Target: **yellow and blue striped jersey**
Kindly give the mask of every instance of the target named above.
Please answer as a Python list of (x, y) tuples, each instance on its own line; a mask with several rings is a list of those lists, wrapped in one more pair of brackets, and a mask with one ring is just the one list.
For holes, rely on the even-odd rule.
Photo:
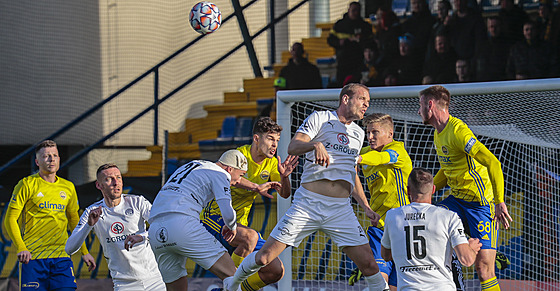
[(78, 219), (78, 202), (75, 187), (73, 183), (60, 177), (53, 183), (46, 182), (38, 173), (21, 179), (15, 187), (6, 216), (19, 218), (21, 228), (22, 226), (23, 246), (20, 237), (9, 231), (18, 231), (18, 229), (7, 228), (10, 236), (14, 241), (18, 252), (25, 250), (31, 251), (32, 259), (38, 259), (70, 257), (64, 250), (68, 235), (69, 217), (74, 216)]
[(449, 194), (459, 199), (469, 202), (478, 202), (482, 205), (487, 205), (494, 202), (494, 196), (487, 168), (478, 162), (473, 158), (483, 145), (478, 140), (473, 133), (464, 122), (457, 118), (450, 116), (446, 127), (439, 134), (436, 129), (434, 136), (434, 142), (441, 168), (446, 176), (448, 185), (451, 189)]
[[(270, 158), (265, 158), (261, 164), (257, 164), (253, 159), (250, 153), (251, 145), (246, 145), (236, 148), (247, 158), (248, 164), (248, 169), (244, 177), (253, 183), (262, 184), (269, 181), (280, 181), (281, 179), (278, 169), (278, 160), (276, 157)], [(239, 188), (232, 187), (231, 191), (232, 203), (232, 208), (236, 211), (237, 219), (237, 223), (247, 226), (248, 222), (248, 216), (255, 198), (259, 195), (259, 193)], [(202, 220), (210, 215), (221, 215), (221, 213), (217, 203), (213, 199), (203, 210), (201, 213), (200, 218)]]
[[(410, 203), (407, 194), (408, 177), (412, 169), (412, 162), (402, 142), (397, 141), (393, 141), (383, 147), (382, 152), (377, 152), (369, 147), (363, 147), (360, 153), (362, 157), (361, 167), (370, 193), (370, 208), (381, 216), (377, 227), (383, 230), (385, 217), (387, 211)], [(378, 153), (380, 154), (387, 150), (394, 150), (398, 155), (397, 161), (392, 164), (378, 164), (369, 157), (367, 153)]]

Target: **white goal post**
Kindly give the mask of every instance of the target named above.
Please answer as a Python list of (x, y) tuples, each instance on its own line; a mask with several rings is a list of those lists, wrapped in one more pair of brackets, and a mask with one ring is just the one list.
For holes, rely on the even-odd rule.
[[(497, 272), (498, 279), (519, 286), (519, 290), (536, 287), (537, 289), (560, 288), (560, 170), (559, 161), (560, 153), (560, 79), (541, 79), (535, 80), (453, 84), (444, 84), (451, 94), (450, 113), (466, 122), (476, 135), (498, 158), (502, 164), (504, 172), (506, 202), (514, 222), (508, 231), (500, 231), (499, 250), (507, 255), (513, 263), (507, 270)], [(285, 274), (279, 285), (280, 291), (303, 290), (362, 290), (366, 287), (363, 281), (353, 287), (347, 285), (347, 277), (353, 265), (322, 232), (303, 241), (297, 249), (288, 248), (280, 256), (285, 268)], [(418, 114), (418, 92), (430, 86), (416, 86), (388, 87), (370, 87), (371, 102), (367, 114), (378, 112), (391, 114), (395, 122), (395, 140), (403, 141), (413, 161), (413, 166), (421, 166), (436, 172), (439, 167), (433, 146), (433, 128), (423, 125)], [(277, 152), (283, 161), (287, 155), (287, 148), (295, 130), (313, 110), (333, 110), (337, 107), (340, 88), (317, 90), (279, 91), (277, 95), (277, 121), (283, 128)], [(277, 214), (279, 220), (289, 207), (292, 200), (278, 197)], [(470, 290), (480, 289), (472, 267), (465, 270), (467, 281), (472, 280)], [(292, 175), (292, 194), (299, 185), (302, 160)], [(368, 226), (360, 209), (355, 207), (364, 227)], [(444, 196), (446, 191), (438, 191), (436, 198)], [(367, 187), (363, 187), (368, 196)]]

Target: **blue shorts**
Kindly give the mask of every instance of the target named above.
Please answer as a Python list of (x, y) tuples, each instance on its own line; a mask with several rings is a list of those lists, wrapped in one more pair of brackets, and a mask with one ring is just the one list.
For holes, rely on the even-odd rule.
[(383, 230), (376, 227), (369, 226), (367, 232), (369, 239), (369, 244), (373, 252), (374, 257), (379, 267), (380, 271), (388, 275), (389, 281), (388, 279), (388, 284), (392, 286), (397, 286), (397, 273), (393, 261), (386, 262), (381, 255), (381, 239), (383, 235)]
[(30, 260), (28, 264), (19, 263), (19, 269), (21, 290), (31, 290), (36, 291), (45, 290), (53, 290), (61, 288), (77, 288), (76, 280), (74, 276), (73, 263), (70, 258), (50, 258), (48, 259), (40, 259)]
[(493, 203), (486, 205), (482, 205), (478, 202), (467, 202), (461, 199), (456, 198), (453, 196), (449, 196), (436, 205), (442, 207), (443, 207), (458, 214), (467, 233), (473, 238), (478, 238), (482, 244), (481, 249), (497, 249), (498, 233), (497, 224), (493, 219), (495, 212), (495, 207)]
[[(211, 215), (200, 221), (211, 235), (212, 234), (228, 251), (231, 256), (236, 247), (231, 246), (223, 237), (221, 234), (221, 230), (225, 223), (220, 215)], [(262, 238), (261, 234), (257, 232), (258, 236), (258, 240), (256, 245), (253, 251), (260, 250), (266, 241)]]

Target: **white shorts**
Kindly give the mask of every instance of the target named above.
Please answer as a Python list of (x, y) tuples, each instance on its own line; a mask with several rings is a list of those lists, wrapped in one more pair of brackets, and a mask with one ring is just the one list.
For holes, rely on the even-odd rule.
[(114, 291), (142, 290), (147, 291), (155, 291), (166, 290), (166, 286), (162, 279), (162, 277), (158, 275), (157, 277), (146, 278), (141, 280), (133, 280), (135, 281), (113, 279)]
[(347, 246), (356, 246), (368, 244), (368, 239), (363, 229), (359, 223), (350, 204), (349, 198), (335, 198), (326, 196), (312, 192), (300, 186), (294, 194), (294, 198), (293, 203), (271, 232), (270, 236), (285, 244), (297, 247), (302, 241), (306, 237), (319, 229), (331, 237), (332, 241), (336, 243), (340, 249)]
[(171, 283), (182, 277), (187, 276), (187, 272), (185, 267), (187, 258), (191, 259), (205, 269), (211, 268), (224, 253), (227, 253), (226, 249), (204, 228), (199, 219), (187, 215), (176, 213), (171, 213), (156, 217), (150, 226), (148, 233), (151, 246), (157, 261), (159, 269), (165, 283)]

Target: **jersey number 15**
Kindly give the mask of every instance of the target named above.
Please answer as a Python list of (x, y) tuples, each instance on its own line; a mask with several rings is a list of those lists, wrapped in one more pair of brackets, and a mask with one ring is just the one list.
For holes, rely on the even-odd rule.
[(406, 245), (407, 259), (412, 260), (412, 249), (414, 249), (414, 257), (417, 259), (422, 259), (426, 257), (426, 241), (424, 237), (418, 233), (420, 232), (418, 231), (425, 230), (425, 225), (419, 225), (415, 226), (412, 226), (412, 235), (410, 230), (410, 226), (406, 226), (404, 227), (406, 239)]

